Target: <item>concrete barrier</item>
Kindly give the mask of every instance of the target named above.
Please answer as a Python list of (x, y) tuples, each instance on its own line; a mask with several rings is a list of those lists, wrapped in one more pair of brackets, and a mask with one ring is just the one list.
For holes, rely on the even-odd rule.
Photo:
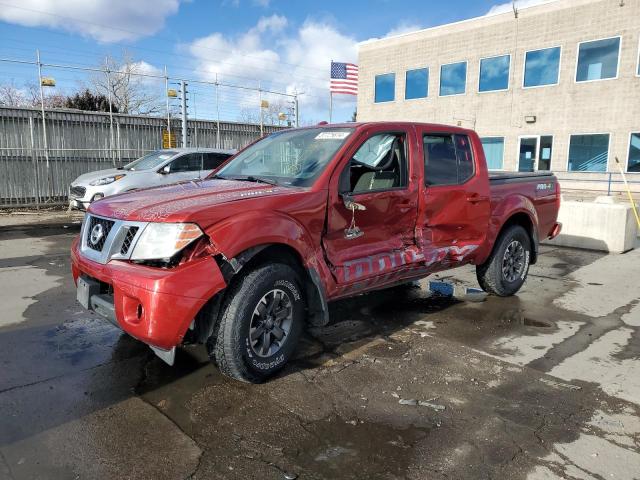
[(636, 245), (638, 232), (631, 205), (616, 202), (614, 197), (597, 197), (593, 202), (567, 201), (562, 200), (558, 219), (563, 225), (561, 234), (555, 240), (544, 240), (546, 244), (620, 253), (633, 249)]

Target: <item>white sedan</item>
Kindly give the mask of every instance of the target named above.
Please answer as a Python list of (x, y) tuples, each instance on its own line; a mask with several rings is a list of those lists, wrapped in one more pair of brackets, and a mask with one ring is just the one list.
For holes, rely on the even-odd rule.
[(228, 150), (197, 148), (177, 148), (168, 150), (161, 150), (150, 153), (120, 168), (103, 170), (88, 173), (80, 176), (71, 183), (69, 191), (69, 200), (71, 208), (86, 210), (91, 202), (116, 194), (150, 187), (159, 186), (184, 181), (204, 178), (223, 163), (231, 156), (235, 154), (235, 150)]

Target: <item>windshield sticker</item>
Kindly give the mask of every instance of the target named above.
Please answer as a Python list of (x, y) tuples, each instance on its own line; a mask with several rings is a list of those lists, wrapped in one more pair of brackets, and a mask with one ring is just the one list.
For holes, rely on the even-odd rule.
[(320, 140), (341, 140), (346, 138), (350, 133), (351, 132), (330, 131), (326, 131), (318, 134), (315, 138), (315, 139)]

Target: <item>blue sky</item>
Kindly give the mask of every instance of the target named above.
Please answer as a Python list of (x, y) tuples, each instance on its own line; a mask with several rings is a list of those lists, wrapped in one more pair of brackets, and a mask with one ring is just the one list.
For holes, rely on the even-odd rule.
[[(218, 79), (228, 83), (289, 92), (305, 92), (300, 97), (301, 116), (308, 122), (327, 119), (329, 59), (357, 62), (357, 42), (484, 15), (503, 1), (497, 0), (473, 0), (425, 1), (387, 0), (352, 1), (327, 0), (323, 2), (268, 0), (0, 0), (0, 57), (31, 60), (35, 58), (35, 49), (40, 48), (43, 62), (87, 66), (97, 66), (105, 55), (120, 57), (126, 50), (141, 72), (158, 73), (166, 66), (172, 76), (206, 80)], [(235, 89), (220, 89), (221, 117), (232, 118), (241, 110), (253, 109), (258, 103), (257, 94)], [(19, 87), (34, 81), (35, 67), (0, 62), (0, 84), (11, 83)], [(47, 68), (45, 74), (55, 77), (60, 93), (70, 92), (89, 81), (85, 72)], [(193, 85), (195, 114), (202, 117), (211, 117), (215, 109), (215, 96), (211, 86)], [(355, 107), (355, 99), (347, 95), (335, 98), (334, 120), (348, 120)], [(164, 92), (164, 81), (145, 80), (145, 87), (154, 92)], [(539, 0), (521, 0), (521, 4)]]

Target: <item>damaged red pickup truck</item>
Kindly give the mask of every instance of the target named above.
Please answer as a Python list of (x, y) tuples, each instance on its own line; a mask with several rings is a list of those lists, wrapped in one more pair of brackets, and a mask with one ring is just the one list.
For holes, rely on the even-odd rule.
[(184, 342), (206, 343), (211, 357), (223, 373), (240, 380), (258, 383), (276, 372), (290, 359), (305, 323), (322, 326), (329, 321), (327, 302), (425, 277), (432, 273), (466, 264), (476, 264), (478, 282), (485, 291), (502, 296), (515, 294), (525, 281), (530, 265), (536, 262), (539, 240), (558, 235), (559, 185), (551, 173), (489, 175), (480, 139), (474, 131), (442, 125), (394, 122), (327, 125), (279, 131), (246, 147), (207, 179), (114, 196), (92, 204), (72, 249), (72, 266), (79, 301), (149, 346), (169, 364), (173, 363), (176, 346)]

